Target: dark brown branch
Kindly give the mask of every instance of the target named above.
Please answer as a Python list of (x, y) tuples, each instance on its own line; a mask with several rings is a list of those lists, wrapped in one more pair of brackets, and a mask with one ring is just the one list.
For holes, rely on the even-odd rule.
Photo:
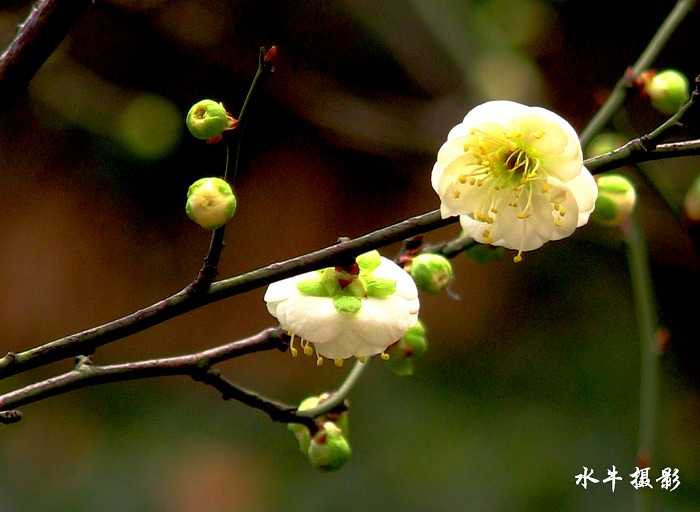
[(610, 170), (626, 166), (650, 161), (687, 156), (696, 156), (700, 155), (700, 140), (695, 140), (662, 144), (657, 145), (654, 149), (648, 149), (642, 137), (640, 137), (629, 142), (623, 146), (609, 153), (586, 160), (584, 163), (593, 174), (598, 174)]
[(265, 286), (275, 281), (300, 273), (336, 265), (351, 257), (398, 242), (408, 237), (440, 228), (459, 221), (457, 217), (442, 219), (439, 211), (433, 211), (320, 250), (281, 262), (231, 278), (213, 283), (208, 293), (200, 296), (190, 295), (186, 289), (156, 303), (119, 319), (45, 344), (23, 352), (9, 353), (0, 359), (0, 379), (70, 357), (92, 353), (98, 347), (141, 331), (204, 305)]
[(56, 49), (93, 0), (40, 0), (32, 8), (26, 20), (18, 29), (17, 35), (6, 50), (0, 57), (0, 115), (2, 115), (28, 85), (32, 78), (48, 58)]
[(95, 385), (148, 378), (184, 375), (210, 386), (221, 393), (223, 399), (233, 399), (264, 412), (273, 420), (286, 423), (293, 422), (306, 424), (312, 429), (316, 428), (312, 418), (295, 416), (296, 407), (265, 398), (237, 386), (222, 377), (217, 370), (212, 368), (214, 364), (250, 353), (266, 350), (286, 350), (288, 346), (283, 330), (279, 327), (267, 329), (253, 336), (199, 352), (179, 356), (103, 366), (93, 365), (87, 357), (80, 357), (74, 370), (27, 386), (0, 396), (0, 422), (8, 423), (18, 421), (22, 415), (12, 409), (72, 391)]
[[(386, 246), (457, 222), (459, 217), (442, 218), (438, 209), (406, 220), (353, 239), (349, 239), (322, 249), (230, 278), (214, 282), (207, 293), (202, 295), (190, 295), (187, 288), (154, 304), (114, 321), (45, 344), (22, 352), (6, 354), (0, 361), (0, 379), (70, 357), (91, 353), (98, 347), (144, 330), (202, 306), (268, 285), (273, 282), (301, 273), (341, 264), (348, 259), (368, 251)], [(584, 164), (595, 174), (627, 165), (665, 158), (700, 154), (700, 141), (689, 141), (658, 145), (654, 150), (648, 150), (639, 138), (610, 153), (586, 160)]]

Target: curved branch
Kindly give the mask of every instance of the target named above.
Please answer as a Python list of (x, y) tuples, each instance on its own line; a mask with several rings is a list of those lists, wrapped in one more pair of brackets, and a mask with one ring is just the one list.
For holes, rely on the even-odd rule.
[(28, 85), (31, 79), (59, 45), (83, 13), (91, 4), (93, 0), (40, 0), (32, 8), (25, 22), (19, 26), (17, 35), (6, 50), (0, 57), (0, 115), (2, 115)]
[(264, 412), (274, 421), (302, 423), (313, 429), (315, 425), (312, 418), (295, 414), (296, 407), (265, 398), (231, 383), (220, 375), (218, 371), (211, 368), (216, 363), (254, 352), (277, 349), (286, 350), (289, 344), (284, 341), (284, 331), (279, 327), (264, 330), (256, 335), (199, 352), (179, 356), (101, 366), (92, 364), (88, 358), (80, 357), (72, 371), (27, 386), (0, 396), (0, 408), (3, 412), (2, 416), (17, 422), (21, 415), (12, 409), (75, 390), (95, 385), (149, 378), (180, 375), (187, 376), (212, 387), (221, 393), (223, 399), (233, 399)]
[[(259, 288), (279, 280), (301, 273), (341, 264), (349, 258), (458, 222), (458, 217), (442, 218), (439, 209), (416, 216), (356, 238), (344, 240), (334, 245), (300, 256), (276, 263), (233, 277), (214, 282), (207, 293), (202, 295), (191, 295), (186, 288), (169, 297), (126, 316), (99, 326), (17, 353), (10, 352), (0, 359), (0, 379), (15, 375), (34, 368), (70, 357), (93, 353), (96, 348), (144, 330), (202, 306)], [(583, 162), (593, 174), (627, 165), (665, 158), (700, 154), (700, 140), (662, 144), (651, 150), (645, 148), (641, 137), (610, 153), (589, 159)]]
[(277, 263), (227, 279), (213, 283), (208, 293), (201, 295), (191, 295), (186, 288), (167, 298), (124, 317), (79, 333), (73, 334), (19, 353), (9, 353), (0, 359), (0, 379), (69, 357), (93, 353), (96, 348), (146, 329), (204, 305), (265, 286), (275, 281), (301, 273), (336, 265), (351, 257), (398, 242), (408, 237), (440, 228), (458, 222), (457, 216), (443, 219), (438, 210), (413, 217), (398, 223), (308, 254)]
[(625, 100), (629, 89), (628, 75), (636, 76), (643, 71), (650, 67), (672, 34), (688, 13), (692, 11), (696, 0), (679, 0), (657, 31), (643, 52), (627, 74), (621, 77), (604, 103), (580, 134), (580, 139), (582, 146), (586, 147), (594, 135), (606, 125)]

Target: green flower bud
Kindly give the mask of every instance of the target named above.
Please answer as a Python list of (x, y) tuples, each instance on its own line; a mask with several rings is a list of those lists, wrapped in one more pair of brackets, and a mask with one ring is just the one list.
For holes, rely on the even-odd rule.
[[(341, 429), (346, 438), (349, 432), (349, 415), (346, 409), (340, 413), (332, 412), (319, 416), (317, 420), (321, 423), (325, 423), (331, 421), (335, 424), (337, 428)], [(311, 441), (311, 436), (309, 430), (305, 425), (297, 423), (288, 423), (287, 428), (295, 434), (299, 443), (300, 451), (307, 456)], [(312, 409), (320, 405), (330, 397), (329, 393), (324, 393), (318, 396), (311, 396), (304, 399), (298, 406), (298, 410), (301, 411)]]
[(191, 134), (198, 139), (206, 140), (217, 139), (225, 130), (234, 128), (237, 123), (235, 119), (228, 114), (222, 103), (207, 99), (200, 101), (192, 106), (187, 114), (186, 121), (187, 126)]
[(427, 253), (421, 253), (413, 258), (410, 264), (410, 273), (419, 288), (430, 293), (438, 293), (445, 289), (452, 281), (453, 273), (451, 262), (445, 257), (439, 254)]
[(684, 202), (684, 214), (691, 222), (700, 222), (700, 174), (694, 180), (685, 195)]
[(237, 203), (231, 188), (227, 182), (219, 178), (200, 178), (189, 187), (187, 195), (186, 210), (187, 216), (206, 230), (214, 230), (222, 226), (232, 218), (235, 212)]
[(649, 96), (652, 106), (657, 110), (665, 114), (674, 114), (688, 101), (690, 96), (689, 87), (689, 82), (686, 76), (675, 69), (669, 69), (656, 73), (649, 73), (640, 77), (643, 84), (643, 91)]
[(464, 254), (474, 263), (481, 264), (489, 263), (501, 259), (506, 253), (506, 248), (499, 246), (493, 246), (485, 244), (476, 243), (464, 250)]
[[(311, 438), (308, 428), (305, 425), (297, 423), (288, 423), (287, 428), (294, 433), (297, 438), (301, 452), (306, 455), (310, 446)], [(323, 395), (319, 396), (312, 396), (305, 399), (299, 404), (298, 409), (300, 411), (311, 409), (317, 406), (322, 399)]]
[(413, 375), (414, 371), (414, 360), (423, 355), (427, 349), (426, 331), (423, 323), (419, 321), (414, 327), (410, 328), (402, 338), (388, 349), (387, 352), (389, 359), (384, 360), (383, 363), (389, 370), (398, 375), (403, 376)]
[(334, 422), (326, 422), (323, 426), (314, 436), (311, 440), (308, 452), (308, 458), (313, 465), (318, 468), (327, 471), (331, 471), (339, 469), (349, 461), (351, 457), (351, 449), (340, 428)]
[(636, 201), (636, 193), (634, 185), (627, 177), (617, 174), (608, 174), (595, 177), (599, 192), (594, 211), (591, 216), (592, 220), (600, 225), (612, 227), (618, 226), (629, 218), (633, 211)]

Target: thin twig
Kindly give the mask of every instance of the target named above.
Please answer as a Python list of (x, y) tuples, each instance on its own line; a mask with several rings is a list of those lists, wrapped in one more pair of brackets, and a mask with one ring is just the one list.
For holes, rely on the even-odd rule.
[(3, 411), (2, 417), (13, 422), (18, 421), (21, 416), (12, 409), (82, 388), (102, 384), (158, 377), (184, 375), (217, 389), (224, 399), (233, 399), (264, 412), (273, 420), (286, 423), (293, 422), (306, 424), (311, 428), (316, 427), (308, 414), (300, 416), (295, 413), (296, 407), (266, 398), (235, 385), (221, 376), (217, 370), (212, 368), (214, 364), (250, 353), (266, 350), (285, 350), (289, 346), (284, 340), (284, 331), (279, 327), (267, 329), (253, 336), (199, 352), (179, 356), (110, 365), (94, 365), (87, 357), (80, 357), (75, 367), (72, 371), (35, 383), (0, 396), (0, 407)]
[(92, 0), (40, 0), (32, 8), (27, 18), (19, 27), (16, 36), (0, 57), (0, 116), (4, 113), (28, 85), (31, 79), (64, 39), (86, 9), (92, 4)]
[[(657, 342), (657, 333), (659, 329), (657, 310), (648, 258), (648, 252), (645, 238), (637, 218), (633, 216), (625, 230), (628, 250), (627, 251), (640, 345), (640, 390), (639, 431), (637, 461), (638, 467), (650, 467), (654, 450), (657, 412), (658, 380), (660, 348)], [(652, 511), (652, 496), (648, 489), (642, 489), (636, 499), (636, 510), (641, 512)]]
[[(226, 140), (226, 158), (223, 179), (233, 185), (238, 171), (243, 134), (253, 100), (262, 83), (264, 78), (272, 72), (274, 61), (267, 60), (266, 56), (272, 51), (264, 48), (260, 48), (258, 67), (238, 116), (236, 128), (223, 134), (228, 137), (230, 133), (236, 138), (236, 156), (234, 160), (232, 175), (229, 179), (230, 141)], [(208, 252), (204, 259), (204, 263), (197, 276), (188, 288), (188, 292), (195, 295), (201, 295), (207, 291), (218, 274), (218, 266), (225, 243), (224, 241), (227, 224), (223, 225), (213, 231)]]
[(641, 55), (631, 68), (630, 73), (621, 77), (604, 103), (580, 134), (580, 139), (582, 146), (586, 147), (594, 135), (604, 128), (625, 100), (630, 87), (628, 75), (636, 76), (650, 67), (672, 34), (685, 17), (693, 8), (696, 0), (679, 0), (657, 31)]
[(22, 352), (9, 353), (0, 359), (0, 379), (14, 375), (53, 362), (83, 354), (92, 354), (96, 348), (131, 335), (208, 304), (265, 286), (275, 281), (301, 273), (336, 265), (351, 257), (398, 242), (407, 237), (437, 229), (457, 222), (457, 217), (442, 219), (439, 211), (432, 211), (338, 244), (230, 278), (213, 283), (208, 293), (201, 296), (190, 295), (186, 289), (124, 317), (78, 333), (70, 335)]
[[(199, 296), (190, 295), (186, 288), (162, 300), (126, 316), (99, 326), (55, 340), (22, 352), (9, 353), (0, 359), (0, 379), (67, 358), (92, 353), (98, 347), (142, 331), (202, 306), (262, 287), (276, 281), (302, 273), (336, 265), (365, 252), (378, 249), (416, 235), (429, 232), (458, 222), (458, 217), (442, 218), (438, 209), (377, 230), (365, 235), (352, 239), (300, 256), (276, 263), (233, 277), (214, 282), (206, 294)], [(634, 140), (629, 145), (607, 154), (583, 162), (595, 174), (613, 168), (664, 158), (700, 154), (700, 140), (659, 145), (653, 151), (633, 150)]]

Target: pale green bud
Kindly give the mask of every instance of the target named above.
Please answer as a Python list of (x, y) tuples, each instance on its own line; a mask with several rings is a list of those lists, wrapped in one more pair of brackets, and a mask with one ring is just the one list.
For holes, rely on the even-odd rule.
[(351, 457), (351, 449), (340, 428), (334, 422), (326, 422), (320, 430), (315, 434), (311, 440), (308, 452), (308, 457), (311, 463), (316, 467), (323, 470), (330, 471), (337, 470), (347, 463)]
[(693, 181), (690, 187), (685, 194), (684, 203), (684, 213), (689, 220), (693, 222), (700, 222), (700, 174)]
[(652, 106), (657, 110), (665, 114), (675, 114), (689, 99), (690, 95), (689, 86), (689, 82), (686, 76), (678, 71), (673, 69), (669, 69), (651, 74), (650, 78), (642, 76), (643, 86), (644, 92), (649, 96)]
[[(331, 420), (343, 433), (346, 438), (349, 433), (349, 414), (346, 409), (341, 412), (330, 412), (320, 416), (316, 419), (320, 423), (325, 423)], [(307, 456), (311, 441), (311, 436), (309, 430), (305, 425), (298, 423), (288, 423), (287, 428), (295, 434), (299, 443), (300, 451)], [(331, 396), (327, 392), (317, 396), (310, 396), (301, 401), (298, 407), (298, 411), (304, 411), (318, 407)]]
[(616, 174), (597, 175), (596, 180), (598, 187), (598, 197), (591, 218), (598, 224), (611, 227), (618, 226), (629, 218), (633, 211), (636, 203), (636, 193), (634, 185), (626, 176)]
[(427, 349), (426, 331), (423, 323), (419, 321), (414, 327), (410, 328), (400, 340), (391, 346), (386, 352), (390, 357), (382, 362), (389, 370), (398, 375), (403, 376), (412, 375), (414, 372), (414, 360), (423, 355)]
[(217, 139), (226, 130), (235, 127), (237, 121), (231, 116), (227, 112), (222, 103), (207, 99), (200, 101), (192, 106), (187, 114), (186, 121), (187, 126), (191, 134), (198, 139), (206, 140)]
[(452, 281), (453, 273), (451, 262), (445, 257), (441, 255), (432, 253), (421, 253), (413, 258), (410, 263), (410, 273), (419, 289), (432, 293), (438, 293), (445, 289)]
[(187, 216), (206, 230), (214, 230), (222, 226), (232, 218), (235, 212), (237, 203), (230, 185), (221, 178), (200, 178), (189, 187), (187, 195), (186, 210)]

